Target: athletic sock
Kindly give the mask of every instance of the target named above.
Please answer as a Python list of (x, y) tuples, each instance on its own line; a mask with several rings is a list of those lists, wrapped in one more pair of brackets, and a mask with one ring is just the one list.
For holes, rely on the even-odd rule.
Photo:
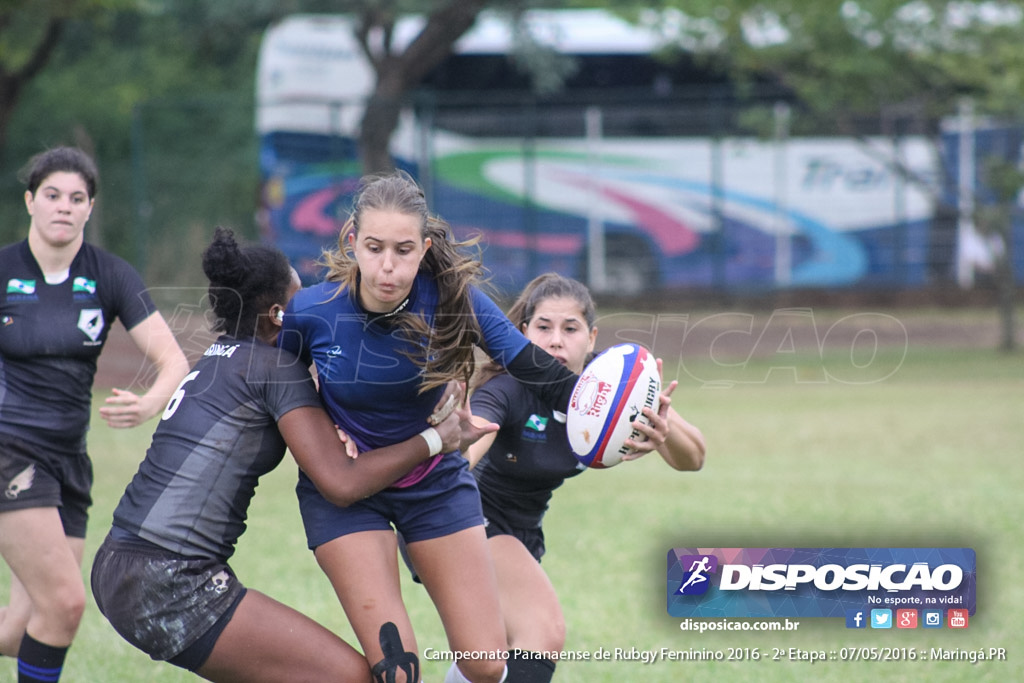
[(19, 650), (18, 659), (18, 683), (56, 683), (60, 678), (63, 664), (68, 648), (51, 646), (39, 642), (26, 633), (23, 637)]
[(556, 665), (554, 661), (546, 657), (541, 657), (539, 653), (517, 649), (511, 649), (509, 653), (507, 683), (548, 683), (552, 680)]
[(457, 666), (457, 664), (453, 662), (445, 676), (444, 683), (471, 683), (462, 673)]
[[(458, 667), (456, 663), (453, 663), (449, 669), (444, 679), (444, 683), (472, 683), (465, 676)], [(511, 683), (511, 679), (509, 677), (509, 669), (507, 665), (506, 666), (501, 679), (501, 683)]]

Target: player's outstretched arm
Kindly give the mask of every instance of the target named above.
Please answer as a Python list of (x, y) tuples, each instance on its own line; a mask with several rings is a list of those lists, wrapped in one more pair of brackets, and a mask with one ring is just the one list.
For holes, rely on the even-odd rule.
[[(307, 406), (291, 410), (278, 420), (278, 427), (298, 465), (310, 478), (324, 497), (332, 503), (344, 507), (382, 490), (409, 472), (412, 468), (434, 455), (427, 437), (418, 435), (394, 445), (362, 453), (358, 458), (350, 457), (331, 420), (320, 407)], [(459, 415), (454, 412), (433, 428), (440, 440), (440, 452), (445, 453), (457, 450), (463, 436)]]

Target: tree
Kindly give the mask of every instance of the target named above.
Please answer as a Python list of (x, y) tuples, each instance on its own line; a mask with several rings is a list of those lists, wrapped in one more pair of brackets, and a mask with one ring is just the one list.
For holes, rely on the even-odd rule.
[(357, 37), (377, 76), (373, 92), (366, 103), (360, 127), (360, 153), (364, 172), (372, 172), (390, 169), (393, 165), (388, 149), (391, 136), (397, 126), (406, 93), (420, 82), (450, 51), (454, 42), (472, 26), (481, 9), (488, 3), (484, 0), (451, 0), (440, 5), (428, 14), (422, 30), (404, 50), (398, 51), (393, 41), (395, 23), (397, 16), (393, 9), (369, 8), (360, 14)]
[[(356, 36), (376, 75), (375, 86), (366, 103), (360, 126), (359, 145), (363, 171), (369, 173), (390, 169), (393, 163), (389, 150), (389, 142), (397, 126), (407, 95), (450, 53), (455, 42), (472, 27), (481, 11), (489, 8), (510, 10), (513, 14), (526, 8), (530, 3), (525, 0), (425, 0), (402, 2), (393, 0), (386, 2), (335, 2), (336, 11), (350, 13), (357, 17)], [(422, 28), (412, 41), (403, 47), (394, 42), (396, 22), (404, 14), (422, 14), (424, 18)], [(549, 1), (548, 5), (561, 5)]]
[[(64, 25), (64, 19), (58, 16), (41, 16), (39, 30), (26, 33), (24, 24), (30, 21), (25, 14), (25, 8), (29, 3), (25, 0), (0, 10), (0, 39), (6, 48), (0, 51), (0, 150), (4, 146), (11, 117), (24, 87), (46, 64), (55, 49)], [(17, 42), (23, 45), (13, 45)]]
[[(247, 26), (258, 25), (264, 27), (279, 17), (296, 12), (324, 12), (350, 15), (355, 18), (356, 37), (376, 76), (374, 89), (367, 99), (360, 125), (359, 146), (363, 172), (370, 173), (391, 169), (394, 165), (388, 147), (409, 93), (450, 53), (455, 42), (472, 27), (483, 9), (504, 9), (514, 14), (536, 3), (529, 0), (296, 0), (243, 2), (239, 0), (164, 0), (173, 4), (198, 5), (205, 13), (207, 30), (220, 30), (227, 24), (237, 24), (240, 17), (246, 17)], [(408, 44), (396, 44), (395, 28), (400, 18), (410, 15), (423, 16), (422, 28)], [(565, 4), (557, 1), (540, 4), (555, 6)]]
[[(680, 46), (724, 67), (741, 83), (768, 76), (791, 93), (798, 107), (815, 119), (835, 121), (846, 134), (858, 136), (864, 117), (881, 117), (889, 122), (910, 121), (919, 133), (931, 134), (937, 141), (941, 119), (952, 115), (961, 98), (970, 97), (980, 111), (1019, 122), (1024, 83), (1024, 7), (1012, 0), (831, 0), (809, 3), (792, 0), (660, 0), (631, 13), (635, 21), (650, 21), (653, 8), (658, 25), (672, 27)], [(996, 269), (1001, 311), (1012, 348), (1012, 295), (1015, 285), (1009, 248), (1013, 211), (1009, 210), (1024, 186), (1024, 177), (1005, 171), (1005, 159), (1019, 160), (1019, 149), (996, 151), (1003, 166), (980, 164), (988, 168), (987, 179), (998, 184), (992, 194), (996, 207), (982, 207), (974, 222), (1003, 237), (1005, 248)], [(916, 176), (891, 156), (882, 161), (933, 196), (937, 214), (957, 210), (948, 204), (956, 196), (954, 179), (946, 178), (944, 188)]]
[(95, 17), (99, 12), (129, 5), (129, 0), (6, 0), (0, 8), (0, 152), (4, 149), (11, 118), (26, 86), (46, 67), (58, 46), (68, 20)]

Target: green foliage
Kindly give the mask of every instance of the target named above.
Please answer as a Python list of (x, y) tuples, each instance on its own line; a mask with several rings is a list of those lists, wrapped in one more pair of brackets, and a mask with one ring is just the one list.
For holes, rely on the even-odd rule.
[(903, 0), (874, 0), (797, 3), (790, 0), (664, 0), (652, 6), (682, 13), (686, 19), (671, 24), (680, 27), (679, 42), (727, 66), (738, 79), (768, 75), (791, 90), (803, 105), (824, 115), (853, 114), (878, 110), (880, 106), (912, 102), (934, 115), (949, 114), (958, 95), (970, 94), (989, 107), (1004, 109), (1020, 99), (1024, 62), (1019, 46), (1024, 36), (1024, 22), (1019, 4), (1008, 2), (967, 3), (951, 0), (931, 0), (908, 3)]
[[(41, 148), (76, 143), (97, 156), (102, 183), (87, 237), (127, 258), (163, 284), (201, 282), (197, 253), (217, 222), (231, 225), (253, 237), (253, 219), (258, 191), (255, 136), (252, 128), (255, 63), (263, 24), (241, 11), (242, 24), (219, 24), (218, 3), (168, 2), (131, 3), (131, 8), (104, 12), (68, 21), (50, 64), (27, 86), (13, 118), (8, 143), (0, 155), (0, 237), (4, 243), (24, 237), (28, 223), (14, 171)], [(182, 238), (195, 233), (196, 240)]]

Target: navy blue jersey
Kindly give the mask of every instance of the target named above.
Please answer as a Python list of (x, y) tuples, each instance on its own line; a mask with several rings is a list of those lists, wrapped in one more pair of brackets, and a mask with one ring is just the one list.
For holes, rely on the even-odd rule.
[(0, 431), (36, 444), (77, 452), (82, 451), (91, 411), (92, 386), (98, 357), (116, 317), (129, 329), (147, 319), (156, 309), (137, 271), (125, 261), (85, 242), (72, 262), (68, 276), (61, 284), (47, 284), (26, 240), (0, 249), (0, 352)]
[(564, 414), (554, 412), (520, 382), (506, 374), (500, 374), (490, 379), (472, 393), (471, 404), (473, 414), (501, 425), (493, 444), (472, 471), (477, 479), (485, 514), (489, 508), (498, 510), (512, 524), (521, 528), (539, 528), (554, 490), (567, 478), (577, 475), (586, 468), (574, 457), (568, 442)]
[[(412, 437), (424, 429), (426, 420), (443, 393), (444, 386), (420, 394), (421, 368), (406, 355), (418, 348), (399, 337), (400, 333), (388, 324), (388, 319), (369, 315), (346, 288), (334, 297), (339, 284), (328, 282), (299, 291), (290, 302), (279, 344), (297, 354), (304, 362), (316, 364), (320, 391), (328, 413), (338, 426), (350, 436), (362, 451), (388, 446)], [(474, 288), (471, 292), (474, 311), (483, 333), (482, 347), (499, 364), (507, 364), (530, 343), (486, 295)], [(438, 302), (438, 289), (432, 277), (422, 272), (415, 279), (406, 311), (423, 316), (428, 325), (432, 323)], [(417, 481), (436, 463), (438, 456), (416, 468), (397, 484), (403, 485)]]
[(280, 464), (287, 447), (275, 424), (285, 413), (303, 406), (321, 405), (307, 368), (291, 354), (261, 342), (223, 336), (206, 350), (167, 405), (145, 458), (114, 512), (114, 525), (154, 544), (187, 557), (205, 557), (225, 561), (232, 555), (237, 538), (244, 532), (247, 510), (259, 478)]

